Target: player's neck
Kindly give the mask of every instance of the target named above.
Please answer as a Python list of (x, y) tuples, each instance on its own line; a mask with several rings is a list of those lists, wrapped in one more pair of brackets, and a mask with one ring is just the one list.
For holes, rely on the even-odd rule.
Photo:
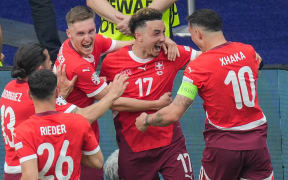
[(149, 56), (147, 52), (144, 47), (137, 45), (139, 44), (135, 44), (133, 45), (132, 46), (132, 51), (138, 58), (145, 59), (149, 58)]
[(227, 41), (223, 35), (222, 32), (217, 33), (219, 34), (212, 35), (211, 33), (211, 37), (207, 38), (207, 42), (206, 40), (204, 51), (208, 51), (227, 42)]
[(41, 101), (33, 99), (33, 101), (35, 109), (35, 113), (41, 113), (49, 111), (56, 111), (56, 100), (51, 100), (53, 99), (42, 101)]

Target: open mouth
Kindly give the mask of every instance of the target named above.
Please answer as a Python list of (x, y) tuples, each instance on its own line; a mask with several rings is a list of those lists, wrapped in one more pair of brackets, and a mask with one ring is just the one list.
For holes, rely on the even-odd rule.
[(82, 44), (82, 47), (85, 49), (90, 49), (92, 46), (92, 42), (88, 44)]
[(158, 52), (161, 51), (161, 45), (156, 45), (158, 44), (154, 45), (154, 49)]

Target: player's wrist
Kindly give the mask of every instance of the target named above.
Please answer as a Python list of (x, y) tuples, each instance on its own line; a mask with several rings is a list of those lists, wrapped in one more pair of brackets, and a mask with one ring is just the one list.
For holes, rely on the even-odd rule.
[(147, 114), (145, 118), (144, 123), (145, 126), (149, 126), (150, 125), (148, 119), (149, 121), (149, 114)]

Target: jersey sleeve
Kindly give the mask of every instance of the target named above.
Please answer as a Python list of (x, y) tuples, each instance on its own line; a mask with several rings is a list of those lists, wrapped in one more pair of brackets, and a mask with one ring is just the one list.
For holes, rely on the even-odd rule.
[(111, 61), (113, 60), (111, 56), (109, 55), (107, 55), (103, 61), (101, 67), (100, 74), (101, 78), (102, 76), (106, 77), (107, 82), (109, 82), (113, 81), (115, 75), (112, 71), (112, 69), (110, 65), (114, 62)]
[(96, 138), (91, 126), (86, 119), (84, 119), (82, 124), (83, 124), (85, 131), (84, 129), (85, 134), (84, 135), (82, 151), (84, 155), (92, 155), (97, 153), (100, 149), (99, 142)]
[(191, 60), (195, 59), (196, 57), (196, 50), (195, 50), (188, 46), (184, 46), (178, 45), (178, 49), (180, 53), (180, 57), (176, 58), (175, 62), (176, 64), (177, 71), (181, 69), (184, 66)]
[[(33, 140), (31, 138), (34, 136), (30, 136), (28, 133), (24, 133), (28, 130), (26, 128), (20, 125), (16, 128), (15, 133), (16, 134), (14, 137), (15, 145), (15, 149), (18, 157), (21, 163), (25, 162), (25, 161), (37, 158), (36, 150), (32, 143)], [(24, 130), (25, 128), (25, 132)]]
[(77, 81), (75, 87), (78, 88), (86, 94), (89, 98), (93, 97), (102, 91), (107, 85), (107, 84), (104, 80), (100, 79), (97, 73), (91, 65), (81, 65), (75, 69), (77, 76), (78, 76)]
[(184, 72), (183, 77), (183, 81), (189, 83), (193, 84), (194, 85), (199, 89), (205, 85), (205, 83), (207, 83), (209, 76), (209, 72), (206, 71), (205, 68), (202, 67), (201, 63), (201, 59), (198, 58), (197, 61), (191, 61), (187, 66)]
[(56, 111), (60, 112), (69, 113), (73, 112), (76, 108), (77, 110), (77, 106), (73, 104), (67, 102), (62, 96), (58, 96), (56, 100)]
[(116, 41), (111, 39), (112, 38), (107, 38), (99, 34), (96, 34), (95, 38), (94, 49), (96, 48), (101, 50), (101, 55), (108, 53), (114, 50), (116, 46)]

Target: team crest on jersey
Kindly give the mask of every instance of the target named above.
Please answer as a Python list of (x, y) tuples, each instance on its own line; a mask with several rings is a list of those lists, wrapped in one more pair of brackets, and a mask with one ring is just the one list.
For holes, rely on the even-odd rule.
[(163, 61), (157, 61), (159, 62), (155, 62), (155, 67), (156, 73), (158, 76), (163, 75), (164, 71), (163, 73), (164, 67)]
[(65, 59), (62, 52), (63, 48), (63, 45), (62, 45), (59, 51), (59, 53), (57, 57), (57, 61), (58, 60), (60, 64), (64, 63)]
[(61, 96), (58, 96), (56, 100), (56, 104), (59, 106), (62, 106), (67, 104), (66, 100)]
[(98, 76), (96, 72), (94, 72), (91, 77), (92, 82), (97, 85), (100, 83), (100, 78)]
[(132, 75), (132, 73), (131, 69), (125, 69), (120, 72), (122, 74)]

